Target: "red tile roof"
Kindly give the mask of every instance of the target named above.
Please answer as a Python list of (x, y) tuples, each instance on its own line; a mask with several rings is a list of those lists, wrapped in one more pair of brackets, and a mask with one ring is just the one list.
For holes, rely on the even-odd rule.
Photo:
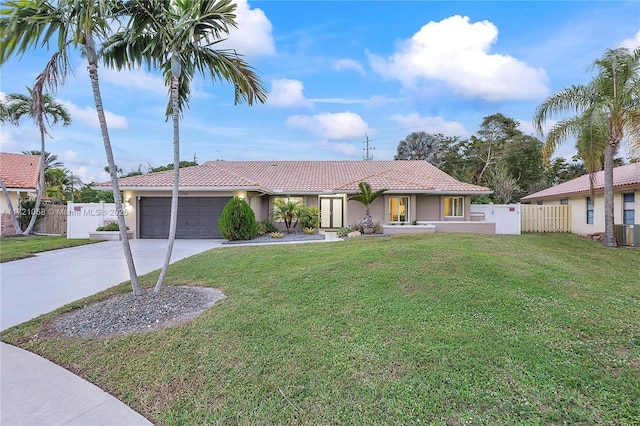
[[(590, 192), (590, 176), (587, 174), (547, 189), (534, 193), (522, 198), (522, 201), (534, 201), (542, 199), (550, 199), (566, 197), (573, 195), (586, 194)], [(633, 163), (614, 168), (613, 172), (614, 176), (614, 191), (617, 189), (640, 188), (640, 163)], [(604, 172), (601, 171), (594, 174), (594, 188), (595, 192), (602, 192), (604, 187)]]
[[(386, 188), (398, 192), (424, 192), (491, 193), (488, 188), (460, 182), (440, 170), (426, 161), (211, 161), (201, 165), (180, 169), (180, 189), (203, 190), (229, 190), (236, 189), (259, 190), (269, 193), (287, 193), (292, 194), (334, 192), (357, 192), (359, 181), (368, 181), (374, 189)], [(120, 188), (132, 190), (167, 189), (171, 188), (173, 171), (167, 171), (119, 179)], [(111, 183), (107, 182), (98, 185), (107, 187)]]
[(7, 153), (0, 153), (0, 175), (6, 188), (19, 189), (37, 189), (39, 177), (39, 166), (40, 156), (36, 155), (30, 155)]

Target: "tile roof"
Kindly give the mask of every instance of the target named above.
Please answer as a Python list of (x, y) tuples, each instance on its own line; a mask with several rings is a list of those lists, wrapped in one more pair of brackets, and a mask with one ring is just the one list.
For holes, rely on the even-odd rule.
[[(260, 190), (270, 193), (317, 193), (341, 191), (346, 192), (357, 192), (359, 181), (368, 181), (374, 189), (385, 188), (396, 191), (430, 192), (434, 191), (476, 193), (490, 193), (488, 188), (460, 182), (440, 170), (426, 161), (211, 161), (197, 166), (180, 169), (180, 188), (201, 189), (249, 189)], [(171, 189), (173, 172), (166, 171), (119, 179), (120, 189)], [(108, 181), (97, 186), (109, 186)]]
[[(585, 194), (590, 192), (590, 176), (587, 174), (574, 179), (544, 190), (529, 195), (522, 198), (522, 201), (531, 201), (543, 199), (557, 198), (572, 195)], [(613, 169), (614, 179), (614, 192), (617, 188), (634, 186), (640, 189), (640, 163), (632, 163), (626, 165), (617, 167)], [(604, 187), (604, 172), (601, 171), (594, 174), (594, 191), (598, 192), (602, 192)]]
[(39, 167), (40, 155), (30, 155), (7, 153), (0, 153), (0, 175), (6, 188), (21, 189), (37, 189), (39, 177)]

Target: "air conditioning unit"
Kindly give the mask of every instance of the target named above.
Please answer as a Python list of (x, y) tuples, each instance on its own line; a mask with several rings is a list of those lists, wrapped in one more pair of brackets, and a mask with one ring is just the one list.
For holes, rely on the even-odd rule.
[(620, 246), (640, 247), (640, 224), (626, 224), (620, 225), (616, 224), (614, 227), (614, 231), (617, 242)]

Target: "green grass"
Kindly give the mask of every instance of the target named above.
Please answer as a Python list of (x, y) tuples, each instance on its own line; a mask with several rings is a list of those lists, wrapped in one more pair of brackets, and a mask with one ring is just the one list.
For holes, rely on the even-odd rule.
[[(433, 234), (429, 235), (354, 239), (343, 243), (221, 248), (184, 260), (169, 268), (169, 285), (193, 284), (220, 288), (229, 297), (187, 324), (157, 332), (97, 340), (43, 340), (35, 338), (40, 322), (53, 314), (5, 332), (2, 339), (42, 355), (92, 381), (159, 424), (509, 424), (640, 424), (640, 250), (612, 249), (569, 235), (496, 236)], [(126, 283), (93, 298), (67, 306), (58, 313), (117, 292), (130, 291)], [(142, 278), (146, 286), (153, 285), (157, 272)]]
[(15, 260), (32, 257), (37, 253), (64, 248), (73, 247), (88, 244), (101, 242), (101, 241), (85, 239), (68, 239), (64, 236), (17, 236), (15, 237), (9, 237), (0, 239), (0, 263)]

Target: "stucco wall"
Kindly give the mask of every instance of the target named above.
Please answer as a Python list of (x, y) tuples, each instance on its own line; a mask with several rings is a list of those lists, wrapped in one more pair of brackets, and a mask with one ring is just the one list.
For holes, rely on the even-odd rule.
[[(587, 220), (586, 200), (588, 195), (570, 196), (568, 202), (571, 206), (571, 217), (572, 233), (581, 234), (589, 234), (593, 233), (604, 232), (605, 228), (604, 211), (604, 197), (602, 193), (594, 195), (594, 224), (586, 224)], [(614, 193), (614, 224), (623, 224), (623, 194), (628, 193), (635, 193), (635, 198), (634, 206), (635, 214), (635, 219), (634, 223), (640, 223), (640, 190), (636, 189), (632, 189)], [(560, 199), (544, 200), (542, 205), (560, 205)]]
[(440, 196), (436, 195), (416, 195), (416, 221), (436, 221), (440, 220), (441, 214)]

